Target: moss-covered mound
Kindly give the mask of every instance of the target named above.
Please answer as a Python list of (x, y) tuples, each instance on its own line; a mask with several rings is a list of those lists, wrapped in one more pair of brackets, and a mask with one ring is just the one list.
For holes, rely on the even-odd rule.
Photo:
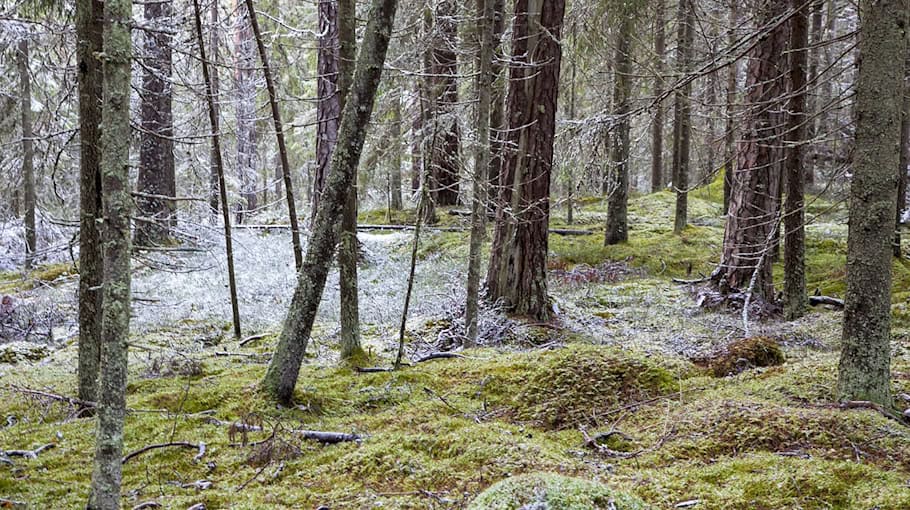
[(574, 428), (580, 425), (599, 425), (601, 415), (622, 405), (677, 391), (675, 379), (668, 368), (649, 359), (627, 352), (621, 352), (594, 346), (576, 345), (559, 350), (545, 353), (521, 381), (521, 386), (511, 404), (518, 419), (553, 429)]
[(786, 358), (776, 340), (763, 336), (757, 336), (732, 341), (720, 350), (705, 358), (699, 359), (696, 363), (705, 366), (717, 377), (722, 377), (738, 374), (750, 368), (776, 366), (783, 364)]
[(649, 508), (640, 500), (632, 496), (614, 491), (602, 484), (591, 481), (548, 473), (537, 473), (508, 478), (495, 484), (481, 494), (468, 506), (468, 510), (515, 510), (519, 509), (550, 510), (595, 510), (600, 509), (633, 510)]

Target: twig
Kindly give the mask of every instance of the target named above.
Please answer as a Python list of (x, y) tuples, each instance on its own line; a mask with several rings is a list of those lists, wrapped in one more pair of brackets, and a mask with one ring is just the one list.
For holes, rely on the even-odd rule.
[(200, 449), (200, 453), (193, 459), (200, 458), (205, 451), (205, 444), (197, 444), (186, 442), (170, 442), (168, 443), (154, 444), (146, 446), (128, 454), (122, 458), (122, 463), (125, 464), (131, 459), (152, 450), (173, 447), (178, 447)]
[(437, 398), (444, 404), (451, 409), (457, 412), (462, 414), (466, 414), (461, 410), (450, 403), (442, 396), (437, 393), (428, 387), (423, 387), (424, 391), (430, 395)]

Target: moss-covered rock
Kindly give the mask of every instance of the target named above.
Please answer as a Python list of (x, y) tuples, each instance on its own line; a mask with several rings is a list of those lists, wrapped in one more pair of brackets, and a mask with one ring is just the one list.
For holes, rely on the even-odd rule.
[(519, 509), (550, 510), (595, 510), (599, 509), (634, 510), (648, 508), (641, 500), (633, 496), (612, 490), (605, 485), (592, 481), (547, 473), (536, 473), (508, 478), (495, 484), (481, 494), (468, 506), (468, 510), (515, 510)]

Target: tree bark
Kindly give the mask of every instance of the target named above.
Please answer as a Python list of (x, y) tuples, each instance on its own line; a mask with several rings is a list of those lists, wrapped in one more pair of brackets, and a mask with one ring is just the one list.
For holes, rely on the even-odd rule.
[[(262, 39), (257, 17), (252, 0), (245, 0), (247, 9), (249, 13), (251, 25), (263, 68), (263, 72), (266, 83), (278, 147), (278, 153), (286, 195), (286, 199), (292, 236), (292, 244), (295, 261), (295, 268), (299, 270), (302, 263), (302, 252), (299, 227), (289, 161), (284, 135), (283, 125), (267, 50)], [(265, 186), (266, 191), (269, 186)]]
[(316, 222), (307, 249), (305, 260), (279, 340), (277, 348), (262, 384), (263, 389), (274, 398), (285, 403), (290, 402), (328, 273), (330, 263), (339, 237), (337, 225), (354, 178), (373, 108), (374, 98), (379, 83), (393, 25), (397, 0), (373, 0), (368, 24), (358, 59), (352, 88), (343, 111), (338, 143), (333, 154), (332, 167), (328, 176)]
[[(651, 127), (651, 192), (659, 192), (663, 187), (663, 145), (664, 123), (664, 107), (662, 102), (657, 104)], [(664, 56), (666, 51), (665, 14), (666, 0), (656, 0), (656, 8), (654, 24), (654, 54), (655, 59), (654, 70), (655, 74), (653, 88), (655, 97), (659, 97), (663, 94), (664, 86)]]
[(495, 202), (498, 197), (498, 190), (503, 162), (503, 143), (506, 135), (507, 123), (505, 116), (505, 78), (503, 73), (505, 58), (502, 42), (503, 35), (505, 28), (505, 0), (494, 0), (494, 13), (493, 36), (494, 57), (491, 71), (493, 76), (491, 99), (491, 133), (490, 188), (492, 192), (488, 194), (488, 200)]
[[(736, 155), (736, 134), (735, 111), (738, 67), (738, 60), (730, 63), (727, 70), (726, 99), (725, 158), (724, 156), (723, 209), (725, 216), (728, 212), (732, 185), (732, 178), (735, 171)], [(737, 40), (735, 28), (738, 22), (738, 2), (732, 2), (731, 7), (728, 34), (728, 44), (732, 47)]]
[(17, 66), (20, 89), (20, 111), (22, 142), (22, 170), (24, 185), (24, 194), (25, 216), (24, 220), (25, 234), (25, 268), (32, 268), (37, 247), (35, 214), (36, 202), (34, 167), (34, 148), (32, 124), (31, 99), (31, 81), (29, 67), (29, 44), (28, 39), (24, 38), (19, 41), (17, 51)]
[(790, 43), (789, 96), (787, 136), (785, 168), (786, 172), (786, 195), (784, 225), (784, 315), (787, 320), (794, 320), (804, 315), (808, 307), (808, 298), (806, 288), (805, 261), (804, 194), (804, 182), (806, 173), (803, 167), (807, 128), (806, 103), (808, 28), (808, 15), (807, 8), (800, 9), (803, 0), (791, 0), (792, 7), (798, 10), (790, 21)]
[[(809, 50), (808, 80), (814, 87), (818, 87), (819, 71), (823, 56), (823, 49), (815, 46), (820, 44), (824, 38), (822, 19), (824, 0), (817, 0), (812, 6), (811, 18), (810, 38), (813, 48)], [(807, 126), (807, 138), (811, 140), (815, 139), (819, 131), (818, 115), (817, 108), (819, 103), (817, 93), (815, 91), (807, 94), (806, 112), (812, 117)], [(806, 186), (813, 186), (815, 178), (815, 159), (804, 151), (805, 181)]]
[[(220, 85), (218, 69), (219, 41), (219, 2), (212, 2), (210, 14), (211, 20), (211, 49), (210, 56), (212, 64), (210, 68), (210, 77), (212, 84), (212, 100), (215, 110), (216, 119), (220, 119)], [(216, 164), (215, 144), (212, 144), (210, 155), (209, 188), (209, 207), (212, 214), (215, 215), (219, 209), (220, 192), (219, 179), (219, 170)], [(208, 65), (208, 63), (203, 63), (203, 65)]]
[(234, 41), (235, 58), (234, 67), (236, 90), (237, 142), (236, 164), (243, 202), (238, 213), (238, 223), (242, 223), (245, 215), (258, 207), (257, 189), (258, 185), (258, 168), (256, 110), (257, 83), (255, 77), (255, 69), (256, 49), (250, 19), (250, 14), (246, 6), (235, 0)]
[(618, 119), (612, 141), (611, 155), (614, 186), (608, 197), (608, 209), (604, 245), (611, 245), (628, 241), (628, 219), (627, 215), (630, 173), (630, 122), (629, 113), (631, 109), (632, 71), (631, 45), (635, 26), (633, 13), (623, 10), (620, 31), (614, 59), (615, 64), (614, 93), (613, 97), (614, 107), (614, 117)]
[(317, 93), (318, 97), (317, 112), (316, 165), (314, 179), (310, 217), (311, 227), (315, 221), (326, 179), (330, 169), (333, 148), (337, 139), (341, 116), (343, 95), (339, 90), (341, 59), (341, 44), (339, 38), (339, 29), (338, 0), (331, 0), (318, 2), (319, 30), (317, 61)]
[(547, 232), (549, 215), (549, 196), (561, 58), (560, 37), (565, 9), (565, 0), (517, 0), (513, 28), (513, 54), (510, 68), (508, 111), (509, 117), (508, 150), (505, 154), (501, 183), (500, 202), (487, 278), (488, 296), (491, 301), (501, 300), (510, 312), (546, 321), (550, 315), (546, 273), (548, 246)]
[(401, 210), (403, 206), (402, 187), (402, 175), (401, 168), (402, 162), (401, 153), (402, 155), (401, 146), (402, 142), (401, 137), (402, 132), (401, 127), (402, 120), (401, 115), (401, 108), (400, 99), (402, 90), (399, 86), (393, 95), (391, 117), (390, 136), (392, 145), (391, 152), (391, 166), (389, 178), (390, 194), (390, 206), (392, 210)]
[[(687, 197), (688, 189), (690, 158), (691, 126), (691, 81), (675, 91), (674, 100), (673, 176), (673, 185), (676, 191), (676, 201), (674, 225), (674, 233), (681, 233), (687, 223), (688, 202)], [(694, 12), (695, 8), (694, 0), (680, 0), (678, 12), (677, 51), (677, 63), (680, 76), (690, 71), (694, 44)]]
[(457, 74), (457, 26), (455, 18), (457, 11), (457, 2), (453, 0), (440, 0), (435, 7), (429, 53), (430, 57), (429, 75), (427, 79), (427, 89), (430, 95), (430, 122), (435, 124), (434, 130), (437, 136), (433, 136), (429, 154), (432, 174), (432, 193), (436, 206), (453, 206), (458, 204), (460, 179), (459, 162), (460, 131), (456, 109), (458, 101)]
[(889, 409), (893, 407), (891, 396), (890, 348), (891, 334), (891, 245), (893, 233), (893, 211), (896, 198), (897, 176), (893, 169), (899, 165), (900, 130), (904, 69), (895, 62), (905, 62), (907, 52), (906, 30), (908, 6), (907, 0), (863, 0), (860, 5), (862, 36), (858, 47), (862, 55), (856, 86), (856, 146), (853, 165), (853, 181), (850, 188), (850, 207), (845, 306), (841, 355), (839, 364), (837, 396), (840, 401), (871, 401)]
[(901, 229), (903, 225), (903, 216), (906, 210), (908, 181), (908, 166), (910, 166), (910, 54), (904, 64), (904, 77), (902, 103), (901, 120), (900, 161), (898, 171), (898, 185), (894, 240), (893, 241), (893, 255), (897, 258), (902, 258)]
[(102, 235), (104, 268), (103, 289), (101, 367), (99, 383), (97, 432), (89, 509), (108, 510), (119, 509), (122, 475), (123, 428), (126, 408), (125, 401), (127, 377), (131, 279), (130, 266), (131, 238), (130, 222), (132, 199), (130, 191), (129, 168), (130, 137), (123, 134), (130, 132), (130, 107), (131, 47), (130, 26), (132, 18), (132, 2), (128, 0), (106, 0), (104, 4), (102, 129), (101, 134), (101, 172), (103, 219)]
[(78, 301), (79, 329), (78, 398), (83, 401), (96, 402), (98, 398), (97, 389), (101, 358), (102, 326), (101, 316), (102, 306), (103, 259), (101, 237), (99, 228), (102, 211), (100, 159), (100, 136), (102, 92), (102, 75), (101, 62), (95, 55), (102, 51), (102, 22), (103, 2), (99, 0), (79, 0), (76, 4), (76, 17), (80, 142), (80, 170), (79, 297)]
[(478, 143), (476, 149), (473, 182), (471, 223), (465, 316), (466, 332), (465, 348), (476, 345), (482, 244), (486, 231), (486, 212), (488, 175), (490, 163), (490, 114), (492, 99), (493, 24), (495, 20), (494, 0), (477, 0), (477, 6), (480, 35), (480, 49), (478, 59), (478, 75), (476, 83), (478, 101), (477, 110), (477, 129)]
[[(720, 286), (739, 290), (750, 285), (753, 274), (758, 271), (753, 291), (767, 300), (774, 300), (771, 257), (766, 255), (772, 248), (772, 240), (779, 218), (779, 207), (776, 192), (780, 177), (777, 146), (780, 146), (781, 131), (777, 124), (779, 119), (775, 112), (782, 108), (775, 105), (784, 95), (779, 78), (787, 72), (783, 56), (787, 47), (788, 32), (787, 25), (783, 24), (767, 35), (753, 48), (748, 57), (745, 108), (742, 123), (742, 138), (738, 147), (736, 168), (732, 176), (732, 192), (725, 230), (720, 270), (715, 275), (715, 282), (726, 281)], [(784, 0), (769, 0), (757, 8), (756, 16), (758, 26), (765, 26), (788, 7)]]
[[(176, 197), (176, 191), (171, 77), (172, 73), (172, 35), (165, 30), (144, 32), (145, 44), (143, 59), (145, 63), (142, 83), (141, 106), (141, 124), (140, 157), (137, 182), (137, 190), (144, 195), (155, 195), (138, 197), (136, 201), (139, 217), (136, 223), (135, 244), (140, 247), (160, 246), (169, 240), (171, 227), (175, 226), (176, 203), (159, 197)], [(159, 1), (144, 4), (145, 25), (157, 28), (167, 28), (173, 24), (173, 1)]]

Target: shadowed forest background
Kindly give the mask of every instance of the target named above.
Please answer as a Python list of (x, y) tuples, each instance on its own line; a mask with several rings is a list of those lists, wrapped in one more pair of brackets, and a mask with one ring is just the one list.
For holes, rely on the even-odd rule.
[(296, 508), (645, 509), (910, 508), (910, 264), (904, 244), (910, 128), (910, 4), (905, 0), (596, 1), (558, 0), (4, 0), (0, 5), (0, 381), (0, 508)]

